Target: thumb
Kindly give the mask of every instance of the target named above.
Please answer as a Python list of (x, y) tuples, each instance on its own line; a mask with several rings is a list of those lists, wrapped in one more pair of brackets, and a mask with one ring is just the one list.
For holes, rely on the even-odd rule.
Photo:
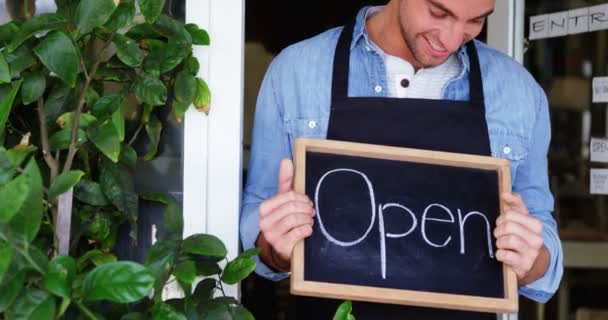
[(293, 186), (293, 162), (289, 159), (286, 158), (281, 160), (278, 181), (278, 193), (280, 194), (288, 192), (292, 190)]

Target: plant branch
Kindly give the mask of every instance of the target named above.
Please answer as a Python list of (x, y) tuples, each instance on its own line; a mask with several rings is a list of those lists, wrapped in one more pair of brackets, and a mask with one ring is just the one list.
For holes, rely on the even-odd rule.
[(89, 319), (95, 320), (99, 319), (92, 313), (92, 311), (87, 308), (83, 303), (79, 301), (75, 301), (75, 303), (78, 307)]
[(52, 155), (50, 149), (48, 132), (46, 115), (44, 111), (44, 102), (42, 96), (38, 100), (37, 108), (40, 128), (40, 137), (42, 145), (43, 150), (42, 151), (44, 159), (46, 163), (50, 170), (50, 181), (52, 185), (52, 183), (58, 174), (59, 170), (59, 164), (57, 160)]
[(85, 77), (85, 82), (79, 97), (77, 108), (73, 115), (71, 136), (69, 149), (63, 169), (63, 173), (71, 169), (72, 163), (77, 151), (77, 143), (79, 122), (83, 107), (86, 100), (86, 94), (92, 80), (95, 75), (100, 64), (103, 58), (103, 53), (112, 42), (112, 39), (115, 33), (112, 33), (109, 39), (105, 43), (95, 59), (95, 61), (88, 74), (83, 59), (81, 55), (81, 63), (83, 66)]
[(138, 127), (130, 140), (127, 145), (130, 146), (134, 143), (140, 132), (144, 126), (144, 122), (142, 120), (140, 124)]

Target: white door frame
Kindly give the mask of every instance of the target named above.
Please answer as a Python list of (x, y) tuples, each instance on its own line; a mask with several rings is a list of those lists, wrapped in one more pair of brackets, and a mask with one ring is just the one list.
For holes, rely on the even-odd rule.
[[(237, 257), (239, 248), (239, 219), (242, 182), (242, 151), (244, 55), (244, 0), (186, 0), (186, 23), (195, 23), (210, 33), (211, 43), (209, 47), (194, 46), (194, 53), (201, 65), (199, 76), (206, 80), (211, 90), (211, 109), (209, 117), (191, 108), (185, 115), (184, 140), (184, 170), (183, 174), (184, 192), (183, 204), (184, 224), (184, 237), (197, 233), (209, 233), (218, 237), (226, 244), (229, 259)], [(238, 286), (223, 287), (227, 295), (240, 298), (240, 291)]]

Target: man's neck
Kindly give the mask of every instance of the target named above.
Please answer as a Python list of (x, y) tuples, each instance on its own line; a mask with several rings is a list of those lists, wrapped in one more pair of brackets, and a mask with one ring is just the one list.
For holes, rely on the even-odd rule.
[(395, 1), (392, 1), (376, 14), (365, 21), (368, 35), (373, 42), (387, 54), (401, 58), (407, 61), (413, 65), (416, 71), (421, 68), (417, 63), (408, 47), (402, 34), (401, 28), (398, 17), (398, 12)]

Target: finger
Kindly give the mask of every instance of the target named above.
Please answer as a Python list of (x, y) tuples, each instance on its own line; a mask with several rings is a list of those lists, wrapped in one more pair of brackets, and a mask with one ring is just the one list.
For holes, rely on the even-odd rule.
[(287, 259), (290, 259), (292, 254), (293, 249), (298, 242), (308, 237), (312, 234), (312, 225), (303, 225), (293, 229), (288, 233), (286, 235), (284, 239), (285, 241), (279, 246), (285, 255), (284, 257)]
[(278, 194), (286, 193), (293, 190), (293, 162), (289, 159), (286, 158), (281, 160), (278, 179)]
[(519, 193), (518, 193), (504, 192), (501, 197), (504, 202), (513, 210), (519, 211), (520, 212), (524, 214), (529, 214), (529, 213), (528, 209), (523, 200), (523, 199)]
[(542, 234), (543, 226), (542, 222), (530, 215), (525, 214), (512, 210), (510, 210), (503, 214), (502, 214), (497, 218), (496, 223), (497, 227), (508, 222), (514, 222), (519, 224), (530, 230), (533, 233), (538, 234)]
[(522, 255), (510, 250), (499, 249), (496, 253), (496, 257), (497, 261), (499, 261), (513, 268), (516, 273), (520, 276), (521, 270), (519, 267), (522, 263), (523, 259)]
[(293, 201), (303, 202), (308, 203), (312, 206), (312, 201), (305, 194), (294, 192), (296, 191), (291, 191), (286, 193), (276, 195), (272, 197), (261, 203), (258, 209), (261, 217), (267, 216), (269, 214), (277, 208), (283, 205), (288, 202)]
[(496, 247), (499, 249), (503, 249), (515, 251), (521, 253), (526, 252), (530, 249), (529, 244), (525, 240), (520, 237), (516, 235), (505, 235), (500, 237), (496, 241)]
[(310, 215), (301, 213), (294, 213), (284, 217), (275, 224), (271, 232), (278, 234), (280, 238), (287, 234), (293, 229), (306, 225), (313, 226), (313, 219)]
[(260, 230), (264, 231), (267, 230), (273, 229), (275, 224), (282, 219), (288, 215), (292, 214), (297, 213), (305, 214), (311, 217), (314, 215), (314, 210), (311, 204), (307, 202), (295, 201), (290, 201), (275, 209), (271, 213), (261, 217), (260, 222)]
[(525, 241), (530, 247), (534, 248), (538, 248), (543, 245), (543, 240), (542, 236), (531, 231), (527, 228), (520, 224), (516, 222), (509, 221), (498, 226), (496, 228), (494, 231), (494, 236), (498, 239), (502, 237), (509, 236), (517, 236)]

